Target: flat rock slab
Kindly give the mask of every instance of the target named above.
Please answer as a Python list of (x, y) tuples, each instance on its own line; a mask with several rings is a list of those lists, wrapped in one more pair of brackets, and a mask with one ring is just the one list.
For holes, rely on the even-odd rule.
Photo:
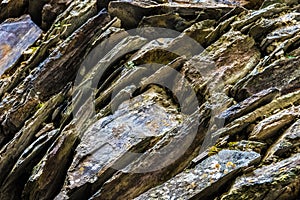
[(274, 88), (270, 88), (262, 91), (256, 94), (255, 94), (241, 102), (234, 105), (227, 109), (218, 116), (217, 118), (221, 120), (225, 120), (225, 123), (228, 123), (254, 110), (259, 107), (272, 101), (279, 93), (278, 89)]
[(298, 117), (299, 117), (299, 112), (300, 106), (296, 106), (298, 107), (292, 107), (281, 111), (263, 120), (255, 126), (253, 131), (250, 134), (250, 135), (249, 139), (254, 140), (264, 140), (272, 137), (277, 135), (279, 133), (280, 129), (287, 125), (291, 123)]
[(113, 115), (103, 118), (92, 125), (84, 134), (79, 145), (76, 150), (76, 154), (67, 175), (68, 183), (65, 187), (67, 191), (71, 190), (70, 195), (79, 198), (81, 194), (85, 195), (93, 189), (86, 186), (93, 184), (92, 188), (97, 188), (110, 173), (115, 170), (121, 169), (128, 164), (134, 159), (138, 157), (140, 152), (144, 149), (149, 148), (155, 140), (174, 127), (179, 123), (176, 112), (171, 113), (158, 103), (154, 103), (153, 99), (161, 99), (166, 98), (155, 92), (150, 92), (134, 98), (121, 104), (119, 108)]
[(290, 154), (295, 150), (298, 152), (296, 153), (300, 153), (300, 120), (298, 120), (288, 128), (278, 139), (270, 148), (266, 156), (265, 155), (265, 159), (266, 161), (270, 160), (269, 161), (273, 160), (276, 156), (282, 157)]
[(237, 21), (232, 24), (232, 27), (239, 30), (254, 22), (262, 17), (268, 17), (273, 16), (284, 11), (289, 9), (289, 7), (284, 5), (285, 4), (275, 3), (277, 4), (273, 4), (265, 8), (258, 10), (257, 10), (250, 12), (243, 16), (241, 16), (240, 20)]
[(252, 199), (266, 199), (275, 200), (295, 199), (299, 193), (300, 187), (300, 153), (294, 155), (289, 158), (277, 163), (270, 165), (264, 166), (255, 170), (251, 173), (242, 176), (237, 179), (234, 184), (231, 188), (228, 194), (224, 195), (221, 200)]
[(252, 71), (250, 75), (240, 80), (233, 88), (233, 94), (237, 100), (242, 100), (246, 98), (244, 97), (248, 97), (263, 90), (267, 89), (271, 87), (275, 87), (279, 89), (283, 94), (295, 91), (299, 88), (299, 78), (300, 68), (298, 67), (300, 64), (300, 57), (294, 57), (292, 58), (286, 58), (280, 59), (275, 61), (269, 65), (263, 68), (257, 68)]
[(138, 0), (130, 1), (117, 1), (111, 1), (108, 7), (108, 11), (112, 16), (116, 16), (122, 20), (124, 26), (129, 28), (133, 28), (138, 25), (141, 19), (146, 16), (164, 14), (172, 12), (178, 13), (181, 17), (196, 18), (199, 13), (198, 20), (205, 19), (217, 19), (223, 16), (231, 10), (234, 6), (211, 4), (206, 5), (202, 4), (189, 4), (185, 3), (181, 4), (156, 4), (150, 1), (144, 2), (146, 1), (136, 1)]
[(192, 169), (184, 171), (168, 181), (163, 184), (144, 193), (135, 199), (137, 200), (154, 199), (159, 199), (163, 200), (170, 199), (205, 199), (209, 197), (215, 191), (223, 185), (229, 180), (234, 177), (239, 170), (252, 164), (260, 158), (260, 154), (253, 152), (246, 152), (234, 150), (222, 150), (216, 155), (210, 157), (206, 159)]
[(255, 141), (245, 140), (240, 140), (242, 141), (234, 142), (229, 142), (227, 143), (228, 147), (228, 149), (234, 150), (249, 151), (253, 151), (259, 153), (260, 155), (262, 151), (266, 149), (267, 146), (266, 143), (259, 142)]
[(260, 54), (258, 50), (255, 46), (255, 41), (249, 36), (245, 35), (238, 31), (230, 31), (225, 34), (221, 36), (218, 40), (206, 48), (202, 53), (191, 58), (185, 65), (182, 69), (186, 75), (188, 79), (193, 80), (193, 85), (197, 85), (195, 88), (197, 92), (199, 87), (200, 90), (202, 86), (205, 82), (211, 93), (215, 93), (223, 89), (225, 84), (232, 84), (238, 81), (242, 77), (254, 68), (255, 64), (259, 62)]
[(267, 51), (267, 53), (271, 53), (277, 47), (279, 42), (282, 41), (284, 41), (290, 38), (291, 38), (300, 32), (300, 22), (295, 20), (293, 21), (297, 21), (292, 24), (293, 25), (281, 27), (277, 29), (276, 29), (267, 35), (265, 39), (262, 41), (260, 45), (262, 49)]
[(40, 37), (42, 31), (37, 25), (33, 23), (28, 15), (25, 15), (17, 19), (9, 19), (4, 22), (0, 26), (0, 76), (17, 61), (23, 53), (25, 51)]

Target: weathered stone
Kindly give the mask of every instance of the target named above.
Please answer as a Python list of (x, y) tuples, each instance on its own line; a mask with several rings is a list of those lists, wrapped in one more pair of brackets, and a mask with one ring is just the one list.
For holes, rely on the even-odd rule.
[[(216, 194), (219, 189), (236, 176), (242, 169), (250, 166), (259, 161), (260, 155), (254, 152), (247, 152), (232, 150), (222, 150), (216, 155), (209, 157), (193, 168), (185, 171), (177, 175), (163, 184), (159, 186), (149, 190), (143, 194), (134, 199), (136, 200), (153, 199), (204, 199), (212, 198)], [(169, 198), (165, 198), (166, 195)]]
[(223, 16), (218, 20), (219, 23), (218, 24), (225, 21), (230, 18), (234, 16), (238, 15), (242, 13), (246, 13), (249, 11), (243, 7), (239, 6), (235, 6), (235, 7)]
[(289, 9), (289, 7), (284, 5), (285, 4), (281, 4), (277, 3), (279, 4), (274, 4), (262, 9), (255, 11), (250, 11), (248, 14), (244, 15), (241, 16), (240, 19), (233, 23), (232, 26), (233, 28), (239, 30), (244, 27), (248, 25), (253, 22), (254, 22), (262, 17), (269, 17), (287, 10)]
[(275, 112), (282, 109), (290, 107), (292, 103), (299, 102), (300, 100), (300, 91), (295, 91), (297, 92), (290, 93), (276, 98), (272, 101), (269, 103), (259, 108), (258, 108), (250, 113), (243, 116), (235, 120), (228, 124), (224, 127), (218, 130), (213, 133), (214, 137), (219, 138), (224, 136), (237, 134), (249, 125), (255, 123), (255, 121), (266, 116), (272, 115)]
[(6, 101), (6, 98), (5, 100), (1, 102), (1, 106), (0, 109), (3, 113), (0, 118), (2, 130), (0, 132), (0, 145), (1, 147), (12, 139), (18, 130), (20, 130), (24, 124), (25, 121), (35, 112), (40, 102), (37, 96), (33, 91), (32, 89), (30, 89), (23, 91), (21, 90), (16, 93), (12, 100), (16, 101), (16, 103), (14, 104), (9, 103), (12, 101)]
[(266, 199), (275, 200), (295, 199), (298, 197), (300, 188), (300, 178), (299, 180), (300, 172), (300, 154), (298, 153), (284, 160), (277, 163), (261, 167), (253, 171), (253, 173), (250, 173), (237, 178), (230, 190), (230, 191), (221, 198), (223, 200), (247, 199)]
[(262, 49), (262, 50), (266, 50), (267, 53), (269, 53), (273, 51), (278, 45), (279, 47), (278, 43), (282, 41), (290, 38), (300, 32), (300, 22), (296, 23), (289, 26), (284, 26), (280, 28), (276, 29), (267, 35), (261, 43), (260, 45)]
[(181, 112), (185, 114), (190, 114), (196, 111), (197, 107), (201, 105), (204, 101), (198, 101), (197, 92), (194, 90), (197, 85), (189, 85), (191, 80), (188, 80), (186, 76), (184, 76), (178, 72), (183, 65), (186, 60), (179, 58), (169, 64), (160, 68), (148, 77), (141, 81), (140, 84), (141, 89), (147, 88), (148, 85), (155, 84), (163, 85), (172, 91), (172, 95), (176, 98), (179, 103)]
[[(123, 46), (122, 49), (117, 49), (112, 50), (114, 46), (119, 45), (118, 47), (120, 47), (126, 43), (130, 43), (128, 40), (122, 41), (130, 35), (123, 29), (117, 28), (112, 26), (103, 32), (101, 32), (93, 37), (92, 40), (87, 48), (86, 53), (84, 56), (84, 62), (80, 66), (75, 82), (75, 86), (80, 87), (80, 83), (81, 84), (87, 80), (95, 79), (97, 78), (97, 73), (102, 72), (111, 71), (113, 72), (105, 77), (98, 77), (98, 79), (103, 79), (103, 83), (101, 85), (98, 89), (96, 96), (98, 96), (100, 91), (101, 93), (104, 88), (108, 87), (119, 74), (121, 70), (117, 66), (115, 70), (111, 67), (114, 67), (113, 63), (118, 61), (119, 57), (117, 52), (122, 54), (124, 50), (131, 50), (128, 45), (127, 47)], [(132, 46), (136, 46), (143, 45), (146, 41), (142, 38), (135, 38), (133, 37), (131, 42)], [(118, 20), (116, 18), (111, 21), (116, 23)], [(93, 74), (94, 71), (96, 74)], [(140, 41), (140, 45), (138, 41)]]
[[(100, 12), (98, 15), (90, 19), (79, 29), (70, 36), (66, 41), (56, 48), (56, 50), (45, 60), (40, 68), (40, 70), (36, 72), (35, 76), (38, 77), (33, 81), (34, 89), (39, 93), (39, 97), (43, 99), (48, 97), (56, 93), (60, 90), (70, 81), (75, 78), (78, 67), (79, 69), (78, 62), (83, 59), (80, 56), (84, 53), (85, 48), (88, 44), (88, 41), (94, 36), (94, 32), (103, 31), (103, 27), (110, 21), (110, 16), (104, 12)], [(63, 73), (65, 69), (69, 72), (67, 74)], [(73, 63), (68, 59), (72, 57)], [(43, 83), (47, 82), (47, 84)]]
[[(260, 7), (260, 6), (263, 2), (263, 0), (217, 0), (215, 1), (207, 1), (209, 2), (215, 2), (219, 4), (233, 5), (238, 6), (242, 6), (248, 9), (256, 9)], [(202, 0), (192, 0), (192, 2), (197, 2), (201, 3), (204, 2), (208, 2)], [(187, 2), (191, 2), (189, 1), (187, 0)]]
[(258, 153), (261, 154), (262, 154), (265, 149), (266, 151), (267, 145), (268, 144), (264, 143), (255, 141), (246, 140), (242, 140), (240, 141), (232, 142), (228, 142), (226, 145), (228, 149), (233, 150), (249, 151), (253, 151)]
[[(91, 17), (97, 14), (96, 0), (91, 0), (85, 1), (77, 0), (72, 2), (68, 9), (59, 16), (57, 18), (55, 22), (43, 37), (40, 41), (37, 42), (32, 50), (31, 54), (29, 58), (24, 60), (17, 68), (16, 72), (10, 76), (0, 80), (0, 94), (1, 98), (6, 92), (12, 91), (16, 86), (22, 82), (23, 85), (25, 85), (24, 76), (30, 75), (27, 73), (34, 69), (55, 50), (60, 43), (68, 37), (78, 28), (83, 24)], [(27, 77), (27, 81), (31, 81), (31, 75)]]
[(172, 45), (173, 41), (170, 39), (156, 39), (158, 40), (153, 40), (145, 45), (139, 50), (134, 54), (132, 56), (130, 60), (132, 62), (137, 66), (150, 63), (167, 64), (175, 59), (180, 56), (178, 55), (175, 49), (171, 49), (170, 46)]
[[(176, 34), (172, 37), (176, 37), (173, 41), (173, 39), (156, 38), (156, 37), (164, 37), (160, 35), (155, 36), (153, 40), (145, 45), (130, 57), (128, 62), (124, 64), (120, 70), (122, 70), (119, 77), (115, 78), (113, 83), (104, 91), (101, 90), (106, 86), (106, 82), (99, 88), (96, 96), (100, 95), (96, 100), (96, 107), (100, 106), (109, 99), (112, 92), (120, 89), (124, 86), (134, 84), (138, 88), (140, 87), (145, 88), (148, 84), (140, 85), (139, 83), (142, 78), (150, 76), (155, 78), (147, 84), (157, 83), (158, 79), (161, 81), (165, 78), (171, 82), (175, 82), (172, 80), (175, 70), (170, 74), (166, 73), (157, 75), (155, 74), (158, 69), (167, 64), (166, 68), (171, 69), (179, 70), (186, 58), (190, 57), (203, 49), (196, 41), (184, 35), (177, 36), (181, 33), (173, 32)], [(131, 52), (133, 49), (137, 49), (147, 41), (146, 39), (136, 36), (125, 39), (116, 46), (116, 50), (111, 52), (123, 55), (127, 52)], [(116, 55), (110, 62), (108, 58), (103, 59), (100, 66), (108, 67), (116, 57)], [(185, 58), (180, 58), (176, 59), (178, 56), (183, 54)], [(119, 65), (116, 69), (116, 73), (120, 67)], [(136, 44), (132, 41), (140, 42)], [(143, 32), (140, 36), (144, 36)], [(147, 32), (145, 36), (149, 36)], [(101, 69), (104, 67), (96, 67)], [(164, 29), (159, 31), (165, 31)], [(128, 44), (125, 44), (127, 40)], [(112, 73), (112, 75), (116, 76)]]
[(55, 139), (58, 135), (59, 130), (49, 131), (54, 128), (52, 124), (46, 126), (37, 133), (38, 139), (31, 144), (28, 148), (26, 148), (5, 180), (2, 185), (0, 193), (1, 199), (21, 199), (21, 194), (24, 186), (31, 173), (33, 168), (41, 159), (46, 152), (49, 147), (53, 143)]
[(64, 92), (60, 93), (53, 97), (44, 104), (35, 114), (31, 119), (26, 122), (24, 126), (14, 137), (11, 141), (1, 148), (0, 153), (0, 168), (2, 173), (0, 175), (0, 182), (2, 182), (7, 176), (13, 167), (15, 163), (21, 155), (26, 148), (34, 141), (35, 135), (38, 131), (40, 127), (45, 121), (49, 116), (48, 115), (63, 101), (65, 96)]
[(201, 77), (196, 80), (197, 87), (200, 87), (206, 81), (210, 91), (220, 91), (221, 87), (223, 89), (225, 84), (232, 84), (236, 82), (247, 73), (254, 68), (260, 57), (260, 53), (254, 46), (255, 43), (253, 39), (247, 36), (242, 34), (238, 31), (230, 31), (225, 34), (218, 40), (214, 43), (208, 47), (200, 54), (196, 56), (189, 60), (183, 68), (182, 71), (186, 71), (188, 77), (190, 76), (194, 76), (195, 69)]
[[(121, 104), (113, 115), (103, 118), (92, 125), (83, 135), (80, 143), (76, 150), (76, 154), (67, 176), (67, 185), (64, 186), (64, 190), (70, 198), (82, 198), (86, 195), (92, 195), (116, 170), (121, 169), (138, 157), (138, 155), (129, 152), (141, 152), (150, 147), (157, 142), (159, 138), (179, 124), (180, 118), (179, 113), (172, 113), (167, 109), (177, 110), (171, 102), (159, 102), (167, 98), (166, 94), (162, 91), (157, 94), (155, 87), (142, 95), (134, 98)], [(160, 103), (170, 105), (165, 108)]]
[(216, 28), (205, 37), (206, 43), (204, 44), (211, 44), (211, 43), (216, 41), (217, 39), (221, 37), (222, 33), (223, 34), (230, 29), (230, 24), (235, 20), (236, 16), (234, 16), (224, 21), (219, 24), (218, 25)]
[(63, 12), (65, 10), (66, 10), (71, 3), (73, 1), (69, 0), (50, 0), (42, 7), (42, 11), (40, 14), (41, 19), (42, 19), (41, 23), (41, 27), (46, 30), (50, 28), (52, 24), (55, 20), (57, 16)]
[[(215, 20), (203, 20), (205, 21), (198, 22), (194, 24), (185, 30), (184, 30), (183, 34), (189, 37), (190, 37), (196, 41), (200, 44), (205, 47), (211, 44), (207, 41), (206, 37), (211, 34), (214, 30), (214, 26), (216, 22)], [(211, 39), (210, 41), (212, 41)]]
[(280, 129), (289, 124), (295, 119), (300, 116), (300, 107), (291, 107), (291, 108), (283, 110), (261, 121), (259, 124), (255, 126), (253, 131), (252, 132), (249, 137), (249, 139), (256, 140), (264, 140), (272, 137), (277, 135), (276, 134), (280, 131)]
[[(221, 5), (219, 6), (215, 4), (206, 5), (200, 4), (168, 4), (170, 5), (162, 4), (146, 3), (143, 1), (141, 2), (136, 0), (132, 1), (124, 1), (111, 1), (108, 7), (108, 11), (112, 16), (116, 16), (122, 20), (124, 27), (132, 28), (137, 26), (144, 16), (163, 14), (174, 12), (178, 13), (182, 18), (192, 18), (196, 19), (196, 16), (199, 20), (212, 19), (217, 19), (224, 15), (232, 9), (232, 6)], [(198, 17), (195, 13), (199, 13)]]
[(270, 148), (267, 153), (264, 159), (266, 161), (272, 161), (272, 159), (276, 159), (276, 157), (285, 157), (293, 153), (293, 150), (300, 154), (300, 148), (299, 150), (300, 142), (300, 120), (298, 120), (288, 128), (277, 140)]
[(24, 12), (26, 8), (27, 0), (5, 0), (0, 2), (0, 11), (1, 9), (0, 16), (0, 22), (1, 22), (9, 18), (21, 17), (20, 16), (25, 13)]
[[(104, 70), (108, 70), (114, 66), (113, 63), (117, 61), (117, 59), (120, 59), (119, 55), (123, 55), (129, 52), (131, 52), (140, 48), (145, 44), (147, 43), (147, 39), (137, 36), (128, 36), (121, 40), (113, 49), (114, 50), (109, 52), (101, 58), (100, 56), (99, 61), (96, 66), (93, 67), (91, 71), (87, 73), (86, 78), (89, 79), (93, 80), (104, 73)], [(114, 83), (110, 85), (107, 89), (103, 91), (103, 87), (100, 87), (96, 93), (96, 96), (98, 96), (95, 101), (95, 104), (98, 109), (98, 107), (102, 108), (104, 102), (107, 102), (114, 90), (115, 92), (117, 87), (123, 87), (119, 85), (123, 85), (127, 86), (126, 79), (125, 81), (124, 79), (124, 75), (120, 77), (115, 77), (114, 73), (112, 73), (113, 77), (118, 79), (114, 81)], [(132, 80), (136, 80), (134, 79), (127, 80), (128, 82), (129, 80), (132, 85)], [(105, 80), (103, 86), (107, 84), (106, 83)], [(119, 69), (115, 69), (116, 72)], [(108, 77), (109, 81), (111, 77)], [(127, 72), (126, 68), (124, 71)], [(98, 77), (101, 78), (103, 77)]]
[(180, 31), (180, 32), (192, 25), (195, 21), (188, 21), (181, 17), (176, 13), (165, 13), (167, 14), (157, 15), (152, 15), (147, 17), (147, 16), (143, 18), (142, 19), (139, 24), (138, 27), (146, 27), (148, 26), (153, 27), (157, 27), (166, 28), (178, 31)]
[[(300, 144), (298, 134), (300, 97), (299, 58), (300, 37), (299, 33), (300, 7), (292, 0), (275, 0), (283, 3), (276, 3), (272, 0), (266, 0), (261, 10), (247, 10), (236, 3), (253, 8), (260, 6), (261, 0), (253, 0), (192, 2), (188, 0), (103, 0), (40, 0), (27, 0), (22, 8), (8, 8), (15, 11), (12, 15), (28, 12), (48, 30), (42, 37), (28, 48), (0, 78), (0, 199), (114, 199), (172, 199), (172, 195), (179, 199), (220, 199), (222, 195), (235, 199), (296, 199), (299, 195), (299, 155)], [(236, 159), (246, 155), (265, 155), (263, 160), (255, 165)], [(256, 175), (259, 170), (261, 180), (248, 179), (256, 185), (234, 184)], [(223, 151), (233, 156), (237, 163), (224, 158)], [(0, 7), (11, 4), (17, 1), (1, 1)], [(280, 160), (285, 167), (274, 168)], [(108, 8), (110, 15), (100, 10)], [(6, 15), (7, 7), (0, 14)], [(65, 91), (56, 96), (67, 85)]]
[(232, 95), (238, 100), (242, 100), (248, 97), (253, 94), (260, 92), (260, 91), (271, 87), (275, 87), (279, 89), (282, 93), (286, 93), (299, 89), (299, 78), (300, 68), (296, 67), (300, 65), (300, 61), (299, 57), (291, 58), (286, 58), (274, 61), (273, 63), (265, 67), (256, 67), (249, 75), (242, 79), (233, 87), (232, 91)]
[[(264, 57), (256, 67), (256, 72), (258, 69), (258, 71), (267, 66), (271, 62), (275, 60), (283, 60), (287, 58), (293, 58), (297, 57), (297, 53), (296, 56), (294, 56), (288, 55), (294, 51), (297, 52), (297, 49), (300, 43), (300, 35), (298, 34), (297, 36), (297, 33), (294, 37), (284, 40), (286, 41), (280, 42), (279, 42), (277, 47), (273, 47), (276, 49), (270, 51), (272, 51), (270, 54), (270, 55)], [(289, 92), (289, 90), (292, 90), (298, 87), (297, 84), (297, 78), (296, 80), (292, 80), (290, 89), (286, 91), (283, 91), (283, 93)], [(240, 81), (242, 82), (246, 80), (246, 78), (242, 80)]]
[(216, 117), (216, 118), (221, 120), (225, 120), (225, 124), (226, 124), (256, 109), (261, 106), (266, 104), (272, 101), (276, 95), (277, 96), (280, 92), (275, 88), (270, 88), (262, 91), (256, 94), (255, 94), (241, 102), (234, 105), (229, 108)]
[[(113, 16), (117, 16), (121, 20), (123, 24), (122, 25), (126, 27), (132, 28), (138, 25), (143, 16), (149, 16), (151, 12), (151, 10), (147, 8), (152, 3), (146, 3), (143, 1), (140, 2), (136, 1), (127, 2), (123, 1), (111, 1), (108, 6), (108, 10), (111, 15)], [(152, 4), (153, 6), (153, 1)]]
[(96, 120), (91, 112), (90, 113), (91, 102), (87, 101), (88, 102), (82, 104), (80, 108), (75, 115), (73, 120), (64, 127), (63, 125), (59, 136), (44, 156), (42, 160), (35, 167), (31, 174), (31, 176), (26, 184), (22, 194), (22, 199), (30, 199), (34, 198), (43, 199), (53, 199), (59, 192), (63, 186), (64, 180), (68, 169), (72, 161), (74, 154), (74, 150), (78, 144), (80, 137), (85, 130)]
[(42, 32), (38, 26), (33, 23), (28, 15), (25, 15), (17, 19), (9, 19), (4, 22), (0, 25), (0, 76), (7, 70), (15, 65), (18, 60), (22, 54), (26, 54), (26, 50), (39, 38)]
[(233, 140), (228, 134), (227, 136), (220, 138), (209, 146), (207, 148), (205, 151), (200, 152), (198, 156), (193, 159), (191, 164), (190, 164), (189, 168), (192, 168), (210, 156), (214, 155), (218, 153), (224, 149), (234, 150), (245, 151), (252, 151), (262, 155), (268, 147), (266, 143), (248, 140), (241, 140), (231, 141)]
[(283, 3), (290, 6), (293, 5), (297, 5), (299, 3), (298, 0), (264, 0), (263, 4), (262, 4), (261, 8), (264, 8), (272, 4), (279, 3)]
[(93, 17), (97, 15), (97, 1), (95, 0), (84, 0), (86, 1), (78, 0), (74, 0), (70, 5), (63, 13), (58, 16), (54, 22), (51, 27), (47, 32), (45, 36), (45, 41), (49, 40), (47, 41), (51, 44), (46, 45), (48, 46), (53, 44), (52, 41), (57, 42), (57, 39), (65, 39), (69, 36), (77, 29), (81, 26), (88, 21), (88, 19)]
[(104, 184), (102, 188), (91, 198), (94, 199), (131, 199), (137, 196), (143, 192), (153, 187), (162, 183), (183, 170), (197, 154), (200, 149), (199, 145), (203, 139), (206, 132), (210, 114), (210, 109), (205, 107), (202, 108), (200, 113), (197, 111), (183, 120), (180, 126), (170, 131), (156, 144), (137, 159), (121, 171), (120, 171)]
[[(206, 44), (205, 41), (205, 36), (210, 33), (215, 22), (214, 20), (205, 20), (194, 24), (188, 28), (181, 34), (178, 32), (165, 29), (151, 28), (141, 28), (149, 33), (141, 34), (143, 37), (154, 39), (142, 48), (131, 57), (131, 61), (136, 65), (151, 63), (167, 64), (172, 61), (176, 58), (180, 56), (185, 56), (186, 59), (188, 59), (192, 56), (199, 54), (203, 51), (202, 45)], [(151, 31), (154, 33), (151, 36)]]
[(70, 162), (70, 157), (72, 156), (72, 152), (74, 144), (78, 138), (76, 129), (72, 129), (72, 126), (68, 126), (61, 134), (53, 144), (41, 161), (35, 167), (32, 172), (31, 176), (26, 184), (22, 194), (22, 199), (53, 199), (57, 194), (59, 192), (64, 180), (65, 173)]
[[(1, 126), (10, 131), (11, 132), (4, 131), (0, 131), (0, 136), (4, 135), (4, 139), (1, 138), (0, 142), (11, 139), (14, 134), (19, 130), (23, 124), (34, 111), (40, 100), (46, 100), (53, 95), (59, 92), (74, 78), (79, 67), (79, 62), (82, 58), (80, 56), (85, 54), (85, 49), (89, 44), (87, 41), (93, 37), (95, 32), (104, 30), (103, 27), (109, 22), (110, 18), (108, 14), (101, 12), (101, 13), (88, 21), (82, 28), (78, 30), (67, 40), (59, 46), (56, 49), (44, 62), (40, 64), (40, 67), (36, 69), (34, 73), (29, 75), (23, 82), (23, 83), (14, 89), (6, 98), (10, 100), (14, 99), (17, 103), (13, 105), (8, 101), (2, 101), (1, 104), (4, 104), (0, 108), (3, 112), (0, 119)], [(76, 58), (73, 63), (67, 59), (72, 58), (75, 56)], [(67, 71), (68, 73), (64, 75), (63, 71)], [(95, 30), (91, 29), (93, 28), (98, 28)]]
[[(260, 43), (263, 41), (261, 40), (267, 40), (267, 38), (271, 39), (271, 35), (275, 35), (279, 33), (280, 29), (270, 34), (271, 32), (280, 27), (284, 27), (286, 23), (291, 24), (295, 24), (295, 19), (296, 21), (298, 17), (299, 19), (299, 13), (293, 12), (289, 13), (287, 13), (283, 15), (281, 15), (276, 18), (269, 19), (267, 18), (262, 18), (258, 20), (254, 25), (249, 28), (249, 33), (254, 39)], [(283, 36), (284, 33), (281, 29), (281, 34), (279, 35)], [(293, 31), (288, 31), (291, 33), (289, 33), (291, 36), (292, 32)]]

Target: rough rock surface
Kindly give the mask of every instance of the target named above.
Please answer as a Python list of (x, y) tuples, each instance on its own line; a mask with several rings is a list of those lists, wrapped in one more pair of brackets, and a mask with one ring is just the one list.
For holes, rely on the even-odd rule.
[(26, 50), (39, 38), (42, 32), (40, 28), (32, 22), (28, 14), (21, 17), (22, 18), (11, 20), (7, 20), (0, 25), (0, 39), (1, 37), (0, 46), (0, 77), (7, 69), (12, 68), (16, 61), (20, 58), (22, 54), (27, 54)]
[(18, 17), (25, 13), (24, 12), (26, 8), (27, 1), (25, 0), (5, 0), (0, 2), (0, 22), (1, 22), (8, 18)]
[(222, 150), (216, 155), (210, 157), (204, 160), (193, 168), (185, 171), (177, 175), (173, 178), (169, 180), (165, 183), (157, 187), (150, 190), (136, 198), (136, 200), (149, 199), (189, 199), (194, 198), (201, 199), (208, 198), (211, 196), (228, 181), (233, 177), (242, 169), (250, 166), (259, 160), (260, 156), (258, 153), (252, 152), (245, 152), (233, 150)]
[(0, 2), (0, 182), (0, 200), (25, 199), (98, 199), (102, 200), (147, 199), (241, 199), (296, 200), (300, 195), (300, 42), (300, 17), (299, 0), (239, 0), (235, 1), (143, 0), (42, 0), (10, 0)]
[(295, 154), (289, 158), (274, 164), (264, 166), (255, 170), (251, 173), (244, 175), (240, 177), (235, 181), (228, 194), (226, 194), (220, 199), (236, 199), (238, 198), (247, 199), (294, 199), (298, 197), (300, 185), (299, 172), (300, 174), (299, 164), (300, 166), (299, 156), (300, 154)]

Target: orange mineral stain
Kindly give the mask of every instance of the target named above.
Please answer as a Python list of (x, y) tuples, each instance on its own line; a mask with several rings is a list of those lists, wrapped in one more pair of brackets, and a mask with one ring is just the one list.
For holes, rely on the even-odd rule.
[(5, 68), (7, 60), (11, 51), (11, 49), (10, 45), (4, 44), (3, 43), (0, 47), (0, 75), (6, 70)]

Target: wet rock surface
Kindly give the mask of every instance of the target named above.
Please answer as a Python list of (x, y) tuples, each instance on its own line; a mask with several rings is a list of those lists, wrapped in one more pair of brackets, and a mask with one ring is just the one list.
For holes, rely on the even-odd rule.
[(0, 199), (99, 199), (103, 200), (130, 199), (285, 199), (296, 200), (300, 195), (300, 120), (300, 51), (300, 13), (298, 1), (248, 0), (242, 1), (134, 0), (98, 1), (94, 0), (76, 1), (63, 0), (27, 1), (11, 0), (0, 2), (0, 187)]
[[(80, 144), (76, 148), (76, 153), (72, 164), (68, 172), (67, 179), (69, 184), (64, 187), (72, 199), (78, 196), (84, 197), (87, 193), (91, 194), (105, 182), (108, 177), (112, 175), (112, 169), (121, 169), (133, 160), (138, 158), (138, 154), (133, 153), (142, 152), (149, 148), (168, 132), (178, 126), (183, 117), (176, 111), (176, 107), (171, 106), (167, 109), (174, 111), (170, 112), (158, 102), (168, 98), (166, 94), (158, 88), (155, 87), (142, 95), (134, 98), (128, 102), (122, 103), (113, 115), (103, 118), (90, 126), (90, 128), (82, 135)], [(171, 105), (173, 102), (163, 102)]]
[(233, 177), (238, 172), (244, 167), (248, 167), (258, 161), (260, 157), (259, 153), (252, 152), (246, 152), (231, 150), (222, 150), (216, 155), (210, 157), (204, 160), (198, 165), (193, 168), (179, 174), (165, 183), (157, 187), (150, 190), (134, 199), (188, 199), (195, 198), (199, 199), (204, 198), (211, 198), (215, 195), (214, 193), (224, 184)]
[[(231, 188), (228, 194), (226, 194), (220, 199), (238, 199), (236, 198), (251, 199), (257, 198), (264, 199), (294, 199), (298, 197), (299, 191), (299, 153), (294, 155), (289, 158), (274, 164), (264, 166), (255, 170), (251, 173), (242, 176), (237, 179)], [(272, 185), (270, 189), (270, 185)]]

